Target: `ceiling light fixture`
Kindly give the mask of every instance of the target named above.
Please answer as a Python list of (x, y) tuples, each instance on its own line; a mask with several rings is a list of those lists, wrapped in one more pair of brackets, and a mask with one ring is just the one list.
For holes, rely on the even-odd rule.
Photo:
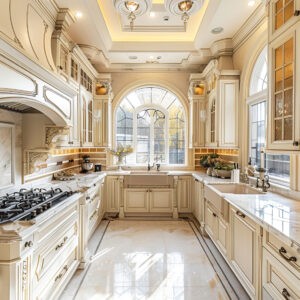
[(134, 26), (134, 22), (137, 16), (141, 16), (149, 10), (151, 6), (151, 0), (114, 0), (114, 5), (117, 11), (122, 15), (126, 15), (129, 20), (130, 24), (130, 28), (132, 32)]
[(75, 16), (77, 19), (82, 18), (82, 14), (83, 15), (81, 11), (77, 11), (75, 15)]
[(182, 20), (184, 23), (185, 31), (186, 29), (188, 20), (189, 20), (190, 15), (200, 10), (203, 5), (203, 0), (165, 0), (165, 6), (168, 11), (175, 15), (180, 15)]
[(216, 27), (212, 29), (211, 32), (211, 33), (216, 34), (222, 33), (221, 32), (225, 29), (222, 27)]

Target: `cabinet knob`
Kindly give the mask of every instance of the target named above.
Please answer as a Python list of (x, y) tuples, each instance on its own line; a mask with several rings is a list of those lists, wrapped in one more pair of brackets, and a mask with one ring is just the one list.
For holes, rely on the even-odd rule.
[(282, 293), (281, 293), (283, 297), (287, 300), (291, 299), (290, 298), (290, 295), (286, 288), (283, 288)]
[(214, 215), (212, 216), (217, 217), (217, 214), (215, 213), (212, 214)]
[(293, 146), (299, 146), (299, 142), (297, 141), (293, 141)]

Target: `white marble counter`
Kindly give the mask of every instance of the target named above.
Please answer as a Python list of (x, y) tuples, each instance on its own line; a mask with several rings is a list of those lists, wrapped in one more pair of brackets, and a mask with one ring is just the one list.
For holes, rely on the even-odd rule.
[(274, 193), (266, 193), (268, 194), (254, 195), (248, 195), (224, 194), (224, 199), (247, 215), (267, 230), (281, 236), (282, 239), (286, 238), (286, 243), (291, 244), (295, 243), (300, 247), (300, 202), (295, 200), (289, 199)]
[(215, 177), (209, 176), (206, 173), (202, 172), (197, 172), (193, 171), (192, 174), (194, 178), (204, 183), (204, 184), (221, 183), (227, 183), (231, 182), (231, 179), (227, 179)]

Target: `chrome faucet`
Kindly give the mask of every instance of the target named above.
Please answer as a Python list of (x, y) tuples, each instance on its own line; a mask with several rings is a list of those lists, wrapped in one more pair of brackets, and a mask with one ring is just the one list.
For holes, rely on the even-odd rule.
[(153, 168), (155, 164), (153, 162), (153, 164), (151, 167), (150, 162), (148, 162), (147, 170), (149, 171)]
[(267, 192), (268, 188), (270, 188), (269, 177), (268, 175), (264, 175), (262, 179), (261, 178), (257, 178), (256, 183), (256, 188), (261, 188), (263, 192)]
[(160, 163), (156, 163), (156, 167), (157, 171), (160, 171), (160, 167), (161, 167)]

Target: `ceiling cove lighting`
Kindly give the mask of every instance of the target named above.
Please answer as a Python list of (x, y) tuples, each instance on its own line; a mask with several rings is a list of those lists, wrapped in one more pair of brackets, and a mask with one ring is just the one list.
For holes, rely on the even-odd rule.
[(184, 23), (185, 31), (186, 29), (188, 20), (189, 20), (190, 15), (200, 10), (203, 5), (203, 0), (165, 0), (165, 6), (167, 10), (171, 13), (175, 15), (179, 15)]
[(132, 32), (134, 25), (135, 18), (142, 15), (149, 11), (151, 7), (151, 0), (114, 0), (114, 5), (119, 14), (127, 16), (128, 19), (130, 23), (130, 28)]

